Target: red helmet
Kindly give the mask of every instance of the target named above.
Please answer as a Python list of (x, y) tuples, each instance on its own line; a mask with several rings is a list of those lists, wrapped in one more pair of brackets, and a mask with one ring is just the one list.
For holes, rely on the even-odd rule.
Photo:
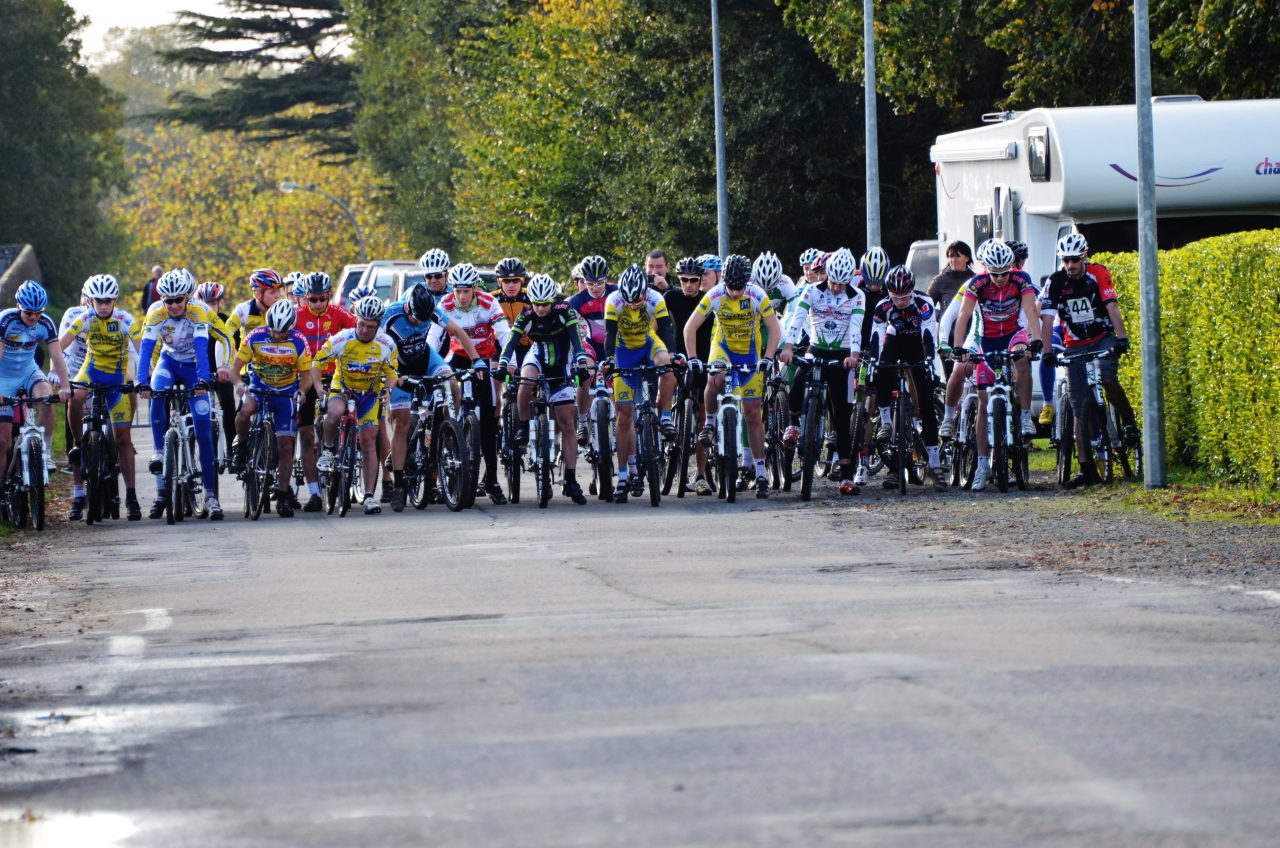
[(257, 269), (252, 272), (249, 279), (251, 286), (254, 290), (265, 289), (274, 289), (282, 287), (283, 283), (279, 273), (272, 269)]

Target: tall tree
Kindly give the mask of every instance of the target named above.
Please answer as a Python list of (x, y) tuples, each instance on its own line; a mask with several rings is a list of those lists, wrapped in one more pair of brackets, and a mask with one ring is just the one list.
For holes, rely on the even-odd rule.
[(81, 62), (78, 31), (84, 24), (64, 0), (0, 0), (0, 164), (0, 242), (33, 243), (48, 284), (68, 297), (86, 276), (99, 270), (120, 245), (121, 234), (102, 209), (105, 198), (113, 189), (125, 186), (122, 148), (116, 135), (121, 116), (114, 98)]
[(206, 129), (244, 132), (259, 140), (305, 139), (333, 160), (346, 161), (357, 151), (352, 132), (358, 97), (354, 68), (341, 49), (346, 39), (346, 14), (341, 0), (222, 0), (231, 13), (222, 16), (182, 12), (180, 28), (189, 45), (166, 52), (168, 61), (196, 68), (211, 69), (243, 68), (245, 73), (211, 94), (180, 90), (174, 97), (174, 104), (163, 116)]

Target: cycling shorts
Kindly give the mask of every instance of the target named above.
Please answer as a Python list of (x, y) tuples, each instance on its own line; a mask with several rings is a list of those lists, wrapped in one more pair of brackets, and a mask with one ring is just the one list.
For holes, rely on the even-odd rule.
[[(661, 340), (651, 335), (644, 346), (635, 349), (619, 347), (615, 348), (615, 364), (617, 369), (624, 370), (652, 363), (661, 354), (667, 354), (667, 349)], [(639, 378), (637, 375), (625, 377), (616, 375), (613, 382), (613, 394), (615, 404), (633, 404)]]
[[(44, 372), (37, 368), (33, 368), (21, 377), (0, 382), (0, 395), (6, 398), (16, 395), (19, 390), (24, 390), (28, 397), (33, 396), (35, 386), (42, 382), (47, 382), (47, 378)], [(11, 422), (14, 417), (14, 407), (10, 405), (0, 406), (0, 422)]]
[(316, 408), (319, 396), (315, 386), (311, 386), (305, 394), (300, 408), (298, 412), (299, 423), (299, 427), (314, 426), (316, 415)]
[[(551, 394), (549, 401), (552, 406), (559, 406), (576, 402), (576, 387), (571, 377), (568, 359), (562, 366), (549, 368), (544, 375), (553, 381), (562, 380), (566, 381), (557, 388), (555, 382), (552, 383)], [(533, 366), (539, 373), (545, 373), (538, 353), (540, 348), (534, 344), (526, 353), (521, 364), (521, 371), (524, 367)]]
[[(980, 337), (980, 344), (982, 353), (990, 353), (1009, 350), (1017, 345), (1028, 345), (1030, 340), (1025, 330), (1020, 329), (1014, 333), (997, 337)], [(986, 361), (975, 363), (972, 373), (977, 387), (985, 389), (995, 384), (995, 374)]]
[[(739, 387), (738, 395), (744, 400), (760, 400), (763, 396), (764, 374), (756, 370), (749, 374), (742, 372), (736, 369), (725, 372), (725, 379), (733, 381), (728, 385)], [(734, 366), (748, 366), (755, 370), (761, 358), (756, 353), (732, 353), (721, 342), (714, 346), (708, 365), (721, 362)]]
[[(119, 391), (108, 392), (106, 402), (109, 410), (110, 420), (113, 427), (130, 426), (132, 422), (132, 405), (128, 396)], [(109, 372), (100, 370), (84, 364), (74, 380), (95, 385), (118, 385), (123, 383), (125, 375), (121, 372)]]
[[(1067, 364), (1069, 393), (1074, 415), (1079, 416), (1087, 409), (1090, 402), (1090, 388), (1088, 384), (1087, 364), (1084, 359), (1077, 359)], [(1087, 344), (1070, 348), (1066, 356), (1070, 356), (1084, 352), (1097, 352), (1114, 350), (1116, 337), (1109, 333)], [(1097, 360), (1100, 371), (1100, 376), (1103, 383), (1118, 380), (1118, 360), (1114, 355)]]
[[(358, 431), (379, 425), (381, 408), (380, 393), (375, 392), (371, 393), (353, 394)], [(339, 400), (343, 401), (345, 411), (346, 397), (338, 394), (330, 398), (330, 405)]]
[[(389, 409), (393, 412), (410, 409), (413, 396), (413, 393), (397, 386), (391, 390)], [(442, 357), (434, 350), (432, 350), (426, 376), (434, 377), (452, 370)], [(401, 376), (424, 376), (415, 374), (404, 374)]]
[(296, 408), (293, 395), (285, 396), (271, 394), (273, 395), (252, 395), (255, 404), (266, 404), (271, 421), (273, 430), (277, 436), (293, 436), (297, 433), (296, 422)]

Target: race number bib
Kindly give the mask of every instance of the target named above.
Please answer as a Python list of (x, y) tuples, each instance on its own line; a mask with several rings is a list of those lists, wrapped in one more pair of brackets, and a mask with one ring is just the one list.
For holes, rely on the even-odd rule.
[(1068, 309), (1069, 319), (1072, 323), (1081, 324), (1088, 324), (1094, 320), (1095, 315), (1092, 303), (1089, 298), (1073, 298), (1068, 300), (1066, 304)]

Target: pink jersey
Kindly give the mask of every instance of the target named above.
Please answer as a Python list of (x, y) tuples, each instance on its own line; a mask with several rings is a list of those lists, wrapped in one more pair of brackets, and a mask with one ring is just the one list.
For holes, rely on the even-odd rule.
[(969, 281), (967, 290), (964, 295), (965, 299), (974, 302), (982, 320), (981, 333), (984, 338), (999, 338), (1009, 336), (1017, 332), (1020, 327), (1019, 319), (1024, 293), (1029, 292), (1035, 297), (1036, 291), (1026, 273), (1015, 271), (1001, 284), (985, 273), (979, 274)]

